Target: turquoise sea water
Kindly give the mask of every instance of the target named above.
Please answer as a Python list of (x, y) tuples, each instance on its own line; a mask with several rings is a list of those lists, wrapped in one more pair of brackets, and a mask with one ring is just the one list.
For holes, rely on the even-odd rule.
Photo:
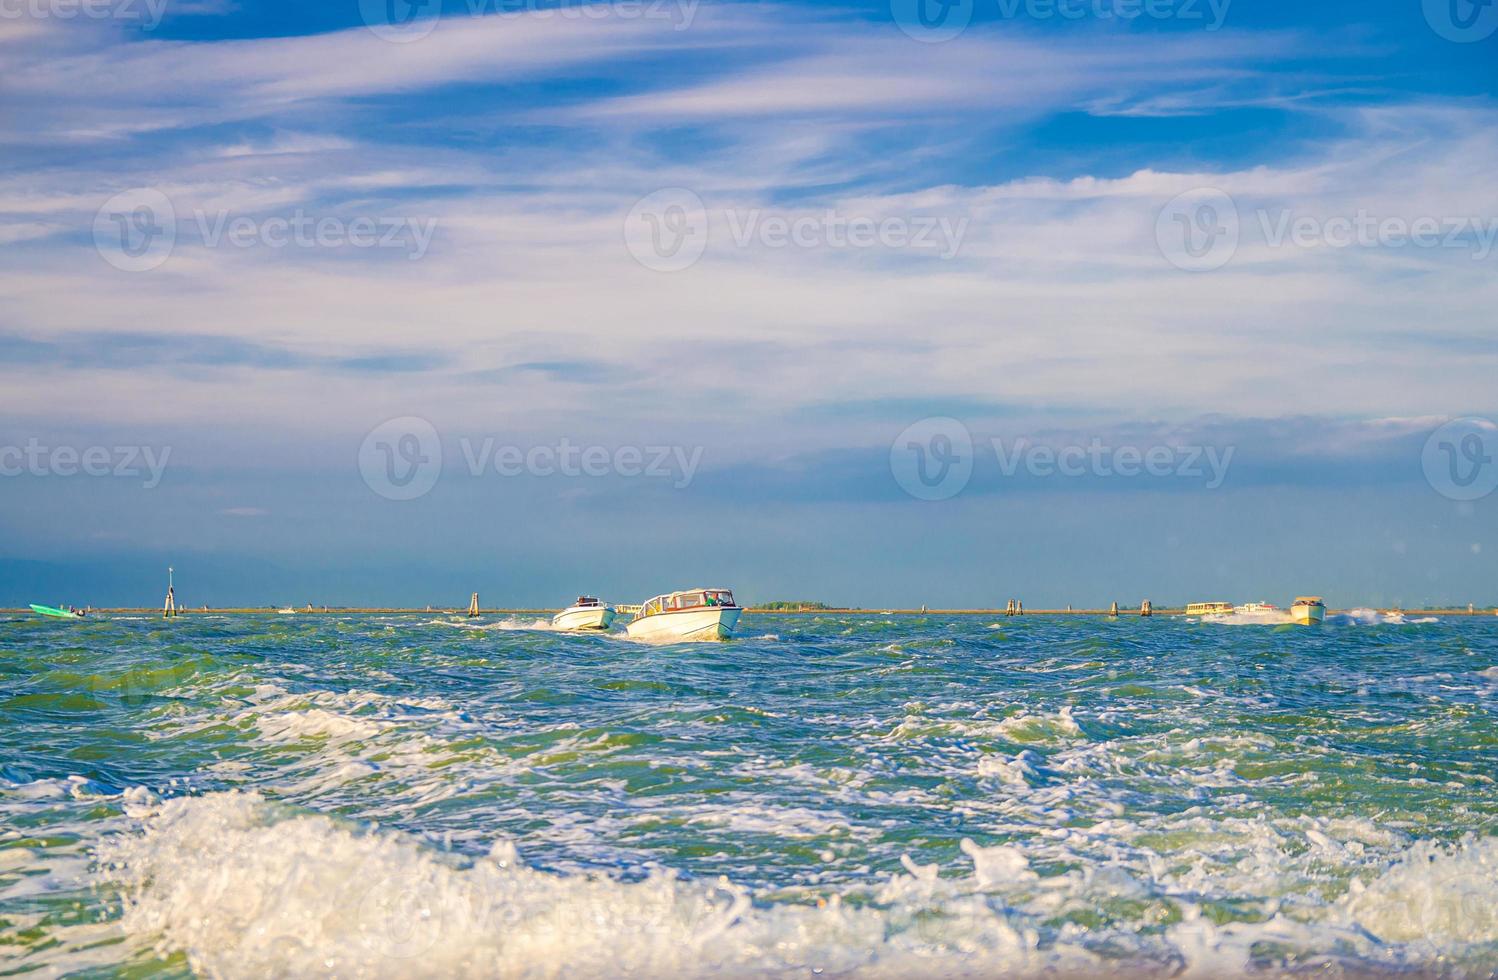
[(724, 644), (644, 646), (617, 636), (560, 636), (525, 621), (449, 622), (426, 616), (289, 616), (0, 622), (0, 973), (407, 976), (924, 975), (1494, 975), (1498, 961), (1498, 618), (1407, 621), (1366, 614), (1307, 629), (1248, 622), (848, 615), (745, 618), (747, 637)]

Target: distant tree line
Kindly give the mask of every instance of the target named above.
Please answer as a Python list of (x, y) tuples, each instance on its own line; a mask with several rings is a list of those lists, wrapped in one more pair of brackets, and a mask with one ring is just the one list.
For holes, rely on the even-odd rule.
[(806, 601), (772, 601), (755, 605), (750, 608), (768, 611), (823, 611), (833, 608), (822, 602)]

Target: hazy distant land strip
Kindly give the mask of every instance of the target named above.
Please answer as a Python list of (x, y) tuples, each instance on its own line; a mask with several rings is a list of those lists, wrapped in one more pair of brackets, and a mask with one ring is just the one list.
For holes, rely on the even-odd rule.
[[(954, 609), (884, 608), (880, 607), (766, 608), (750, 606), (744, 609), (745, 614), (779, 616), (833, 614), (842, 615), (953, 616), (995, 616), (1009, 618), (1005, 608), (973, 609)], [(462, 607), (325, 607), (296, 607), (294, 613), (301, 616), (336, 615), (415, 615), (466, 616), (468, 611)], [(290, 615), (273, 606), (208, 608), (199, 607), (179, 607), (177, 615)], [(1413, 613), (1450, 616), (1498, 616), (1498, 606), (1474, 608), (1375, 608), (1380, 613)], [(1111, 616), (1113, 611), (1103, 608), (1027, 609), (1014, 618), (1026, 616)], [(480, 608), (479, 616), (509, 615), (551, 615), (560, 612), (560, 608)], [(161, 615), (161, 607), (91, 607), (90, 615)], [(1179, 616), (1185, 613), (1184, 607), (1156, 607), (1152, 608), (1154, 616)], [(32, 615), (30, 608), (0, 608), (0, 614)], [(1118, 617), (1140, 617), (1140, 609), (1119, 607)], [(1328, 608), (1330, 614), (1346, 614), (1358, 609), (1374, 609), (1374, 607)]]

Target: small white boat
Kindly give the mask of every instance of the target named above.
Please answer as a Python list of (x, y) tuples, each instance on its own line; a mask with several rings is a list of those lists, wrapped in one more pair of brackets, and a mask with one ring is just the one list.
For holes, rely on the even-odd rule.
[(1300, 625), (1318, 625), (1323, 623), (1326, 615), (1326, 609), (1323, 598), (1318, 597), (1297, 597), (1291, 609), (1292, 621)]
[(1261, 602), (1253, 602), (1238, 606), (1234, 610), (1237, 614), (1248, 615), (1279, 613), (1279, 608), (1273, 604), (1260, 601)]
[(730, 590), (723, 589), (692, 589), (658, 596), (638, 607), (620, 607), (636, 614), (626, 628), (627, 635), (635, 639), (658, 641), (685, 640), (720, 640), (730, 638), (735, 634), (742, 611), (735, 601)]
[(553, 616), (551, 622), (553, 629), (570, 631), (577, 630), (606, 630), (611, 627), (617, 615), (616, 607), (593, 596), (579, 596), (575, 603)]
[(296, 615), (296, 610), (291, 607), (284, 607), (277, 610), (278, 614), (285, 615)]

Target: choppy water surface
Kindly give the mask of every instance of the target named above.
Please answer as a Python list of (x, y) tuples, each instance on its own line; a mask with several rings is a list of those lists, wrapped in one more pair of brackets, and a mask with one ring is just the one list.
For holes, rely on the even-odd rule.
[(1316, 629), (1181, 621), (834, 616), (747, 617), (748, 638), (722, 645), (641, 646), (618, 637), (559, 635), (507, 621), (479, 629), (425, 617), (272, 617), (0, 622), (0, 972), (407, 975), (790, 975), (1291, 973), (1493, 975), (1498, 958), (1498, 619), (1391, 622), (1368, 616)]

